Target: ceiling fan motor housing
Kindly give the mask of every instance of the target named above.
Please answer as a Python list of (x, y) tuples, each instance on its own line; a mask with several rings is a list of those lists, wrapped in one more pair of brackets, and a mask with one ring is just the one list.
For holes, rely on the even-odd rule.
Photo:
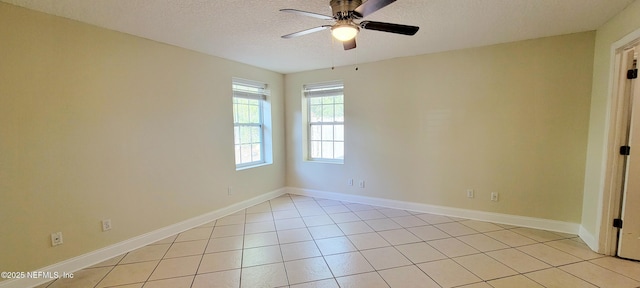
[(354, 10), (362, 4), (362, 0), (331, 0), (330, 3), (332, 10), (333, 15), (336, 20), (350, 20), (355, 18), (359, 18), (355, 12), (354, 14)]

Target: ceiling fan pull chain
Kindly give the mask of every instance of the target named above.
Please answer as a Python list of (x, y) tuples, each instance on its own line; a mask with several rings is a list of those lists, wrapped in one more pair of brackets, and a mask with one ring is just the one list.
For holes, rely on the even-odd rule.
[(330, 37), (331, 39), (331, 63), (332, 61), (331, 69), (334, 70), (335, 66), (334, 59), (335, 61), (334, 50), (335, 42), (334, 37)]
[[(357, 71), (359, 70), (358, 63), (359, 63), (358, 56), (358, 51), (356, 48), (355, 53), (356, 61), (356, 65), (355, 70)], [(357, 35), (356, 38), (357, 40)]]

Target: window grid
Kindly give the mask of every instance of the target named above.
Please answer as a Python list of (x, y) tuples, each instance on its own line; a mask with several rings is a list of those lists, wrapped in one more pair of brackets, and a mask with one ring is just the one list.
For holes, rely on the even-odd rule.
[(320, 160), (339, 161), (344, 159), (344, 95), (337, 95), (335, 96), (311, 97), (308, 100), (308, 127), (309, 153), (308, 158), (311, 160)]
[[(265, 163), (264, 154), (263, 115), (263, 100), (256, 96), (257, 99), (251, 99), (243, 97), (233, 96), (234, 135), (235, 161), (237, 168), (252, 166)], [(242, 94), (250, 93), (254, 93), (261, 96), (261, 89), (241, 86), (234, 83), (234, 93), (240, 91), (245, 92)]]

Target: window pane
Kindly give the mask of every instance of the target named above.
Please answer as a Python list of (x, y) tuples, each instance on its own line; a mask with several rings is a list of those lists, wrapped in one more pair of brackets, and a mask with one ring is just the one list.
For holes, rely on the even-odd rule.
[(253, 143), (251, 153), (252, 151), (252, 162), (259, 161), (261, 160), (261, 145), (259, 144), (254, 144)]
[[(264, 162), (263, 123), (263, 102), (265, 101), (262, 95), (266, 94), (264, 89), (265, 85), (249, 80), (246, 84), (234, 81), (232, 82), (233, 96), (234, 145), (236, 167), (246, 166)], [(243, 98), (245, 97), (256, 97), (254, 98)]]
[(322, 144), (322, 158), (325, 158), (330, 159), (334, 158), (333, 149), (333, 142), (327, 142), (323, 141)]
[(332, 105), (326, 105), (322, 106), (322, 121), (325, 122), (333, 122), (334, 120), (334, 106)]
[(249, 107), (249, 112), (250, 116), (249, 119), (250, 123), (260, 123), (260, 107), (257, 105), (252, 105), (250, 106)]
[(237, 112), (238, 114), (237, 108), (238, 110), (238, 106), (239, 105), (235, 104), (235, 99), (234, 97), (233, 113), (233, 115), (234, 123), (238, 123), (238, 119)]
[(251, 145), (249, 144), (245, 144), (247, 145), (241, 145), (241, 159), (242, 163), (247, 163), (251, 162)]
[(248, 106), (246, 105), (238, 105), (238, 123), (249, 123), (249, 115)]
[(241, 156), (240, 150), (241, 152), (240, 147), (239, 145), (235, 145), (235, 161), (236, 165), (241, 164), (241, 159), (240, 154)]
[(336, 104), (335, 107), (335, 121), (338, 122), (344, 122), (344, 105), (342, 104)]
[(334, 125), (334, 140), (337, 141), (344, 141), (344, 125)]
[(242, 144), (243, 139), (242, 138), (242, 131), (243, 127), (241, 126), (237, 126), (236, 128), (237, 134), (234, 136), (236, 136), (238, 140), (237, 144)]
[(321, 122), (322, 120), (322, 105), (311, 105), (310, 108), (310, 122)]
[(310, 140), (321, 140), (321, 126), (319, 125), (312, 125), (311, 127)]
[[(322, 84), (313, 84), (304, 87), (305, 95), (317, 96), (307, 98), (308, 118), (308, 135), (308, 155), (309, 159), (316, 159), (320, 160), (325, 159), (344, 159), (344, 120), (345, 116), (344, 109), (344, 96), (342, 92), (343, 87), (341, 83), (327, 83), (326, 85)], [(318, 96), (320, 95), (333, 95), (331, 96)]]
[(334, 157), (337, 159), (344, 159), (344, 142), (335, 142), (334, 145)]
[(314, 158), (321, 158), (322, 154), (321, 153), (321, 146), (320, 141), (311, 141), (311, 157)]
[(333, 141), (334, 139), (333, 130), (333, 125), (322, 125), (322, 140), (325, 141)]
[(251, 127), (240, 127), (240, 143), (242, 144), (246, 144), (251, 143)]
[(256, 126), (252, 127), (251, 128), (252, 133), (251, 138), (251, 142), (254, 143), (258, 143), (262, 142), (261, 135), (261, 128), (259, 127), (254, 127)]

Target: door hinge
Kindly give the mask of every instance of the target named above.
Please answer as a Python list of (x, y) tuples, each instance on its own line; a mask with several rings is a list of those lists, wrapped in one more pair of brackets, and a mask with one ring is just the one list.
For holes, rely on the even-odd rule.
[(627, 71), (627, 79), (636, 79), (638, 76), (638, 69), (631, 69)]
[(622, 219), (621, 219), (617, 218), (619, 219), (614, 219), (613, 222), (613, 227), (618, 228), (622, 228), (623, 224), (623, 223)]
[(630, 148), (632, 147), (628, 146), (621, 146), (620, 149), (620, 155), (624, 155), (626, 156), (630, 155)]

